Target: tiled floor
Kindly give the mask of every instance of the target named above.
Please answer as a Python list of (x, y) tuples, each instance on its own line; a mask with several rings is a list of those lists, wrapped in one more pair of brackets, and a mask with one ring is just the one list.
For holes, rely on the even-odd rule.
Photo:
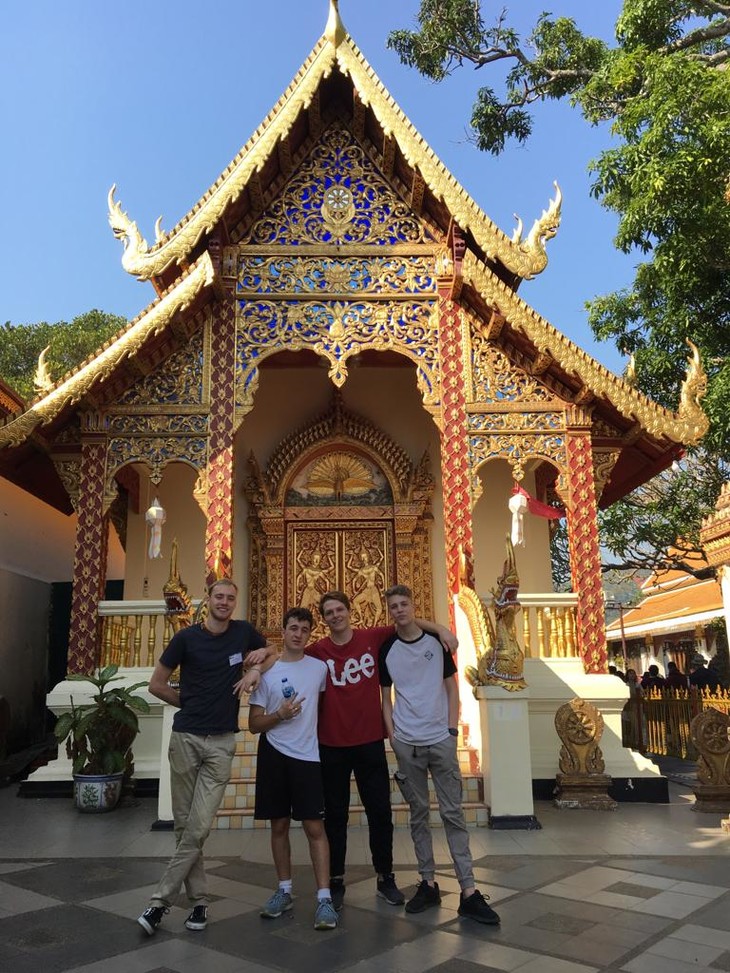
[[(208, 930), (199, 934), (185, 931), (186, 903), (181, 898), (154, 937), (146, 937), (136, 922), (174, 845), (171, 833), (149, 831), (156, 814), (156, 802), (146, 799), (103, 816), (81, 816), (64, 800), (18, 799), (12, 787), (0, 792), (0, 973), (252, 973), (258, 971), (393, 973), (585, 973), (610, 970), (637, 973), (709, 973), (730, 968), (730, 839), (719, 829), (720, 815), (695, 814), (687, 787), (672, 785), (671, 805), (621, 805), (616, 812), (559, 811), (548, 804), (536, 805), (543, 831), (502, 833), (477, 828), (470, 833), (478, 880), (503, 918), (500, 928), (485, 927), (457, 917), (458, 891), (441, 831), (435, 833), (442, 907), (412, 917), (376, 898), (364, 830), (351, 830), (345, 906), (336, 932), (313, 930), (314, 886), (302, 832), (293, 832), (296, 907), (278, 920), (261, 920), (258, 909), (275, 885), (267, 832), (212, 833), (206, 850), (212, 900)], [(417, 881), (409, 833), (396, 831), (396, 852), (398, 884), (407, 889)]]

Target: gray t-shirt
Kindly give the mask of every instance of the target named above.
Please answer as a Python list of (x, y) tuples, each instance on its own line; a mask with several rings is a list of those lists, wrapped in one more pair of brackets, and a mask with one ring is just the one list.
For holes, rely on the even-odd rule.
[(448, 702), (444, 680), (454, 675), (456, 669), (453, 659), (436, 637), (424, 631), (416, 640), (407, 641), (395, 635), (387, 640), (381, 648), (379, 660), (381, 686), (395, 686), (393, 717), (395, 739), (404, 743), (422, 746), (435, 745), (448, 737)]
[(319, 762), (319, 751), (317, 733), (317, 722), (319, 703), (319, 694), (325, 690), (327, 667), (320, 660), (305, 656), (296, 662), (277, 660), (271, 668), (263, 674), (258, 687), (251, 695), (249, 704), (263, 707), (266, 713), (274, 713), (284, 702), (283, 685), (291, 686), (297, 693), (297, 699), (302, 701), (302, 712), (292, 719), (280, 722), (266, 732), (266, 738), (273, 747), (283, 754), (301, 760)]

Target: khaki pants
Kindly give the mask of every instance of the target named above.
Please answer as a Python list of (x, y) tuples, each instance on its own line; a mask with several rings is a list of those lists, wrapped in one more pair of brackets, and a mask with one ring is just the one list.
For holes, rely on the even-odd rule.
[(151, 900), (152, 905), (169, 907), (184, 883), (188, 898), (195, 904), (207, 904), (207, 887), (202, 850), (230, 777), (232, 760), (235, 750), (235, 737), (233, 733), (211, 736), (202, 736), (172, 731), (169, 749), (172, 806), (176, 839), (176, 850)]

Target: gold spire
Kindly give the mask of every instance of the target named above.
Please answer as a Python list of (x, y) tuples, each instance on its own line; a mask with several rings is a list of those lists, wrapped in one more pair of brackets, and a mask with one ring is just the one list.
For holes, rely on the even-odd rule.
[(329, 0), (329, 14), (327, 23), (324, 34), (325, 38), (336, 48), (345, 38), (347, 33), (340, 17), (339, 8), (339, 0)]

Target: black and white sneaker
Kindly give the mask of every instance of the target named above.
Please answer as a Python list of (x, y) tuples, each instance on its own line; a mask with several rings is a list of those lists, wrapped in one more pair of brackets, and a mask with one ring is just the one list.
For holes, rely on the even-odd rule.
[(408, 913), (419, 913), (436, 906), (440, 905), (441, 899), (439, 887), (436, 882), (431, 887), (426, 880), (422, 880), (417, 887), (415, 895), (405, 904), (405, 911)]
[(185, 921), (185, 926), (188, 930), (197, 931), (205, 930), (207, 923), (207, 906), (203, 905), (195, 905)]
[(377, 895), (393, 906), (401, 906), (405, 901), (405, 897), (396, 884), (394, 874), (390, 873), (378, 878), (377, 883)]
[(472, 919), (483, 924), (492, 925), (500, 925), (500, 917), (488, 904), (480, 891), (476, 890), (471, 896), (465, 899), (462, 893), (458, 910), (459, 916)]
[(157, 930), (165, 914), (170, 910), (161, 906), (149, 906), (137, 920), (138, 924), (144, 929), (148, 936), (152, 936)]

